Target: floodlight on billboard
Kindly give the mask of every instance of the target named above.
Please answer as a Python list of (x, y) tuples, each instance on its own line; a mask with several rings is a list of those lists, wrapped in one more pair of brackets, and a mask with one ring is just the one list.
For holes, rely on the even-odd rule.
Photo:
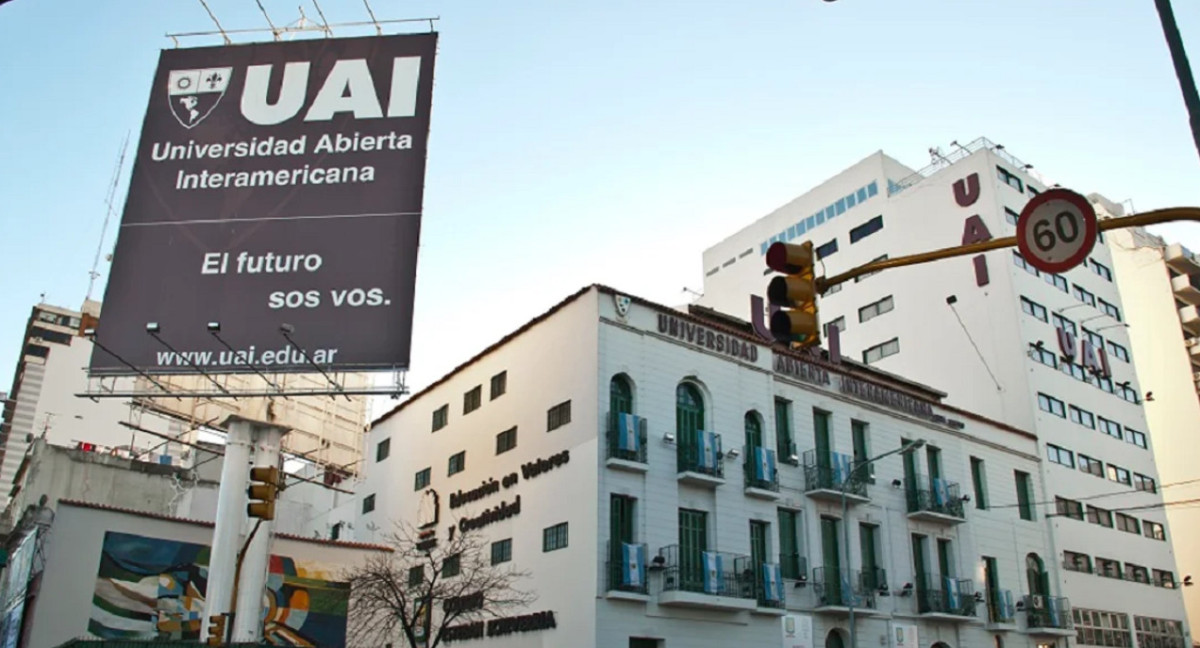
[[(437, 34), (306, 40), (163, 51), (161, 55), (139, 143), (105, 297), (90, 368), (95, 375), (132, 375), (136, 370), (159, 374), (343, 371), (408, 368), (413, 300)], [(218, 321), (220, 337), (210, 333)]]

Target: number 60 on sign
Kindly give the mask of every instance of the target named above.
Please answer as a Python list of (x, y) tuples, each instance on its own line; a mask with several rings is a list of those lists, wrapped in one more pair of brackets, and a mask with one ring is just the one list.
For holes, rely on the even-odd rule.
[(1045, 191), (1029, 201), (1019, 216), (1017, 226), (1017, 243), (1022, 256), (1032, 265), (1043, 272), (1060, 273), (1073, 268), (1087, 258), (1097, 241), (1097, 221), (1094, 209), (1082, 195), (1066, 189), (1059, 188)]

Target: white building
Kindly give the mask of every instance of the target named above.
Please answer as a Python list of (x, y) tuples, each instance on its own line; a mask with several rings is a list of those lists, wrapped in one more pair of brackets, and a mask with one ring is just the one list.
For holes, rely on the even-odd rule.
[[(1196, 314), (1200, 300), (1200, 258), (1178, 243), (1170, 244), (1140, 228), (1112, 231), (1107, 236), (1119, 288), (1123, 297), (1138, 376), (1147, 393), (1145, 409), (1160, 477), (1164, 483), (1184, 483), (1170, 490), (1171, 500), (1188, 500), (1200, 497), (1194, 457), (1184, 449), (1194, 448), (1200, 440), (1200, 400), (1196, 397), (1200, 382), (1200, 317)], [(1165, 509), (1175, 538), (1191, 539), (1200, 536), (1200, 518), (1185, 506)], [(1180, 574), (1200, 576), (1200, 552), (1182, 550), (1177, 557)], [(1200, 591), (1186, 587), (1183, 592), (1191, 627), (1200, 623)]]
[[(1140, 383), (1131, 362), (1129, 334), (1108, 248), (1098, 244), (1085, 264), (1062, 275), (1040, 274), (1013, 249), (891, 270), (858, 279), (828, 292), (819, 302), (821, 321), (840, 329), (842, 354), (949, 392), (947, 402), (1038, 434), (1044, 489), (1037, 498), (1057, 508), (1049, 522), (1056, 562), (1062, 562), (1060, 586), (1074, 607), (1081, 645), (1185, 646), (1184, 609), (1159, 486), (1160, 480), (1150, 445)], [(934, 164), (916, 172), (879, 151), (705, 251), (703, 305), (738, 315), (750, 313), (750, 295), (764, 295), (768, 280), (763, 254), (772, 241), (813, 241), (827, 277), (874, 260), (1013, 235), (1018, 214), (1030, 197), (1047, 188), (1030, 169), (1000, 146), (981, 139), (946, 156), (934, 150)], [(1094, 194), (1090, 197), (1101, 218), (1120, 214), (1121, 208)]]
[[(539, 596), (528, 612), (553, 615), (554, 628), (461, 644), (644, 647), (845, 646), (850, 602), (856, 607), (857, 646), (1064, 646), (1074, 633), (1068, 601), (1059, 596), (1060, 568), (1044, 522), (1037, 439), (1027, 432), (939, 402), (943, 393), (855, 362), (836, 364), (767, 345), (737, 319), (682, 313), (598, 286), (574, 294), (398, 406), (373, 425), (356, 533), (359, 540), (378, 540), (363, 531), (431, 520), (443, 540), (449, 528), (476, 529), (492, 542), (492, 560), (530, 571), (531, 581), (517, 584)], [(919, 439), (927, 444), (904, 459), (896, 450)], [(841, 509), (841, 487), (847, 489), (848, 516)], [(892, 451), (873, 464), (859, 462)]]

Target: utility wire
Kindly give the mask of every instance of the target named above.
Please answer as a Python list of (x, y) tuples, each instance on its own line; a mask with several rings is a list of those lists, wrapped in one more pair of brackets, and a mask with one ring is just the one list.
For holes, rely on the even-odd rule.
[[(1117, 491), (1119, 492), (1097, 494), (1075, 498), (1069, 498), (1073, 501), (1084, 501), (1102, 498), (1138, 493), (1147, 493), (1148, 491), (1136, 489)], [(1172, 487), (1190, 484), (1200, 482), (1200, 478), (1194, 478), (1192, 479), (1159, 485), (1158, 488), (1160, 490)], [(1018, 503), (1014, 504), (1007, 504), (991, 505), (989, 502), (988, 509), (1012, 508), (1017, 508), (1023, 505)], [(1030, 506), (1038, 506), (1055, 504), (1057, 500), (1040, 501), (1031, 502), (1026, 505)], [(1166, 503), (1161, 503), (1153, 506), (1161, 506)], [(1182, 499), (1179, 503), (1186, 502)], [(1112, 509), (1115, 510), (1125, 510), (1123, 509)]]

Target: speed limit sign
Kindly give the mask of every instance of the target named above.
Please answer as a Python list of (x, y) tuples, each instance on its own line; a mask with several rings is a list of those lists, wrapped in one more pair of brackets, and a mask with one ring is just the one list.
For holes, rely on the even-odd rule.
[(1066, 189), (1057, 188), (1045, 191), (1030, 200), (1019, 216), (1017, 226), (1017, 243), (1022, 256), (1032, 265), (1043, 272), (1060, 273), (1073, 268), (1087, 258), (1094, 246), (1097, 238), (1097, 221), (1094, 209), (1082, 195)]

